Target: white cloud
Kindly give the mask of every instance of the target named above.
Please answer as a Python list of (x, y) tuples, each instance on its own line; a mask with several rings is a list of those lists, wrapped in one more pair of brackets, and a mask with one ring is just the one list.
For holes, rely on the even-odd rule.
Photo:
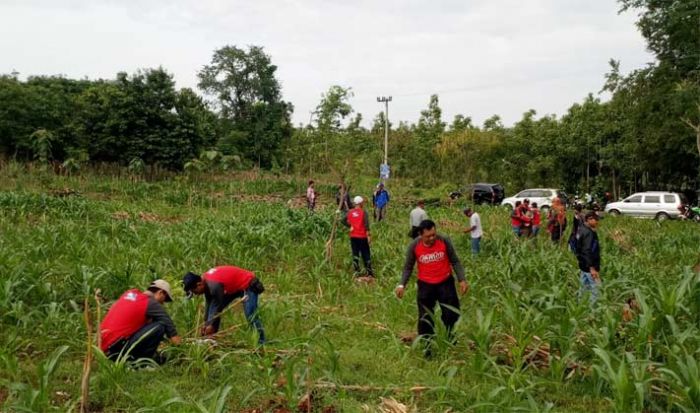
[(196, 87), (196, 72), (209, 61), (213, 50), (224, 45), (263, 45), (278, 67), (285, 98), (295, 104), (295, 122), (307, 122), (322, 93), (333, 84), (353, 87), (356, 95), (351, 104), (369, 120), (382, 108), (374, 99), (379, 95), (393, 94), (391, 119), (416, 121), (431, 93), (440, 92), (444, 116), (448, 122), (455, 113), (465, 113), (479, 122), (496, 112), (510, 124), (532, 107), (541, 113), (562, 114), (572, 103), (600, 89), (609, 58), (622, 59), (624, 69), (631, 70), (652, 60), (634, 24), (635, 15), (617, 15), (617, 4), (611, 0), (533, 0), (419, 1), (261, 0), (256, 2), (221, 0), (121, 0), (22, 0), (0, 0), (0, 73), (15, 69), (24, 74), (63, 74), (76, 77), (113, 77), (117, 72), (161, 65), (175, 74), (179, 86)]

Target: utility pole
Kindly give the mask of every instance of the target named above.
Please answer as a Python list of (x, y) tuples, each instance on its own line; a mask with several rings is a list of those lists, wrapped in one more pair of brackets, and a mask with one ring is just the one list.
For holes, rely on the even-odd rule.
[(384, 151), (384, 165), (388, 165), (388, 132), (389, 128), (388, 113), (388, 104), (393, 100), (391, 96), (387, 97), (383, 96), (381, 97), (377, 97), (377, 102), (381, 102), (385, 103), (385, 128)]

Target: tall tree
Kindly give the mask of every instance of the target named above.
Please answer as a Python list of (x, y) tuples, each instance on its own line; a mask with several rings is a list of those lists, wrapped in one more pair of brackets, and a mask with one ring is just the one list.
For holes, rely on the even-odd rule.
[(422, 111), (415, 132), (419, 140), (432, 146), (437, 144), (440, 140), (442, 134), (445, 130), (445, 124), (442, 120), (442, 111), (439, 105), (438, 95), (433, 94), (430, 98), (429, 104), (426, 110)]
[(199, 87), (206, 93), (216, 98), (224, 126), (225, 133), (230, 135), (243, 155), (263, 167), (270, 167), (280, 155), (282, 144), (290, 138), (292, 132), (291, 117), (293, 106), (289, 103), (282, 100), (280, 84), (275, 76), (277, 69), (262, 47), (251, 46), (246, 50), (233, 46), (226, 46), (215, 51), (211, 63), (203, 68), (199, 73)]

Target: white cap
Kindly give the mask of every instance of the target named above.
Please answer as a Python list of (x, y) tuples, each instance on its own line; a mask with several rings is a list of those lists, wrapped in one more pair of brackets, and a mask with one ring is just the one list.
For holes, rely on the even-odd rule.
[(358, 195), (353, 198), (353, 203), (357, 205), (358, 204), (360, 204), (364, 202), (364, 199), (360, 196)]
[(162, 279), (158, 279), (158, 280), (153, 281), (149, 287), (149, 288), (154, 287), (164, 291), (167, 295), (166, 301), (172, 301), (172, 295), (170, 285), (168, 282)]

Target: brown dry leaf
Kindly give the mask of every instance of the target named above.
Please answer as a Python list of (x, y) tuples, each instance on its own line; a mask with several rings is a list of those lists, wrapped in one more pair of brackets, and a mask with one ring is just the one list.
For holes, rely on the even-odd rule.
[(399, 402), (392, 397), (388, 398), (381, 398), (382, 402), (380, 406), (380, 411), (383, 413), (413, 413), (417, 411), (414, 407), (410, 407), (404, 404)]
[(123, 211), (119, 211), (114, 213), (110, 216), (114, 219), (122, 220), (126, 220), (130, 218), (130, 216), (128, 212)]
[(370, 284), (374, 284), (375, 282), (375, 277), (363, 276), (361, 277), (356, 277), (355, 280), (356, 282), (361, 283)]
[(696, 273), (700, 273), (700, 261), (698, 262), (697, 262), (693, 268), (693, 271)]

